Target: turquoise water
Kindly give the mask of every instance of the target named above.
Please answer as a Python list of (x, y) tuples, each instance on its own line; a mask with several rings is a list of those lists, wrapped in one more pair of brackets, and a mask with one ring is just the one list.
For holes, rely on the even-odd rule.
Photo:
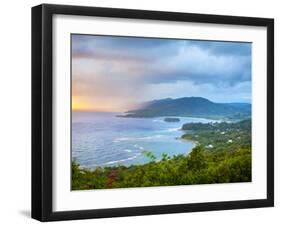
[(161, 159), (162, 153), (165, 153), (171, 156), (179, 154), (188, 154), (192, 148), (192, 143), (187, 141), (183, 141), (176, 138), (181, 136), (184, 132), (180, 130), (182, 124), (192, 122), (199, 122), (206, 123), (214, 121), (214, 120), (196, 118), (180, 117), (180, 122), (164, 122), (164, 117), (154, 118), (129, 118), (115, 117), (120, 113), (80, 112), (73, 112), (72, 117), (72, 159), (74, 159), (83, 167), (95, 169), (98, 166), (106, 166), (140, 164), (150, 161), (143, 153), (143, 151), (151, 151), (155, 155), (157, 159)]

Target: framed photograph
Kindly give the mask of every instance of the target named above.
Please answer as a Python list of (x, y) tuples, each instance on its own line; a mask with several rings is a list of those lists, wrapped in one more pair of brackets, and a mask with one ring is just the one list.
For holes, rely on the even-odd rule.
[(263, 207), (274, 206), (274, 19), (139, 10), (55, 5), (43, 5), (32, 7), (32, 217), (41, 221), (47, 221), (126, 216)]

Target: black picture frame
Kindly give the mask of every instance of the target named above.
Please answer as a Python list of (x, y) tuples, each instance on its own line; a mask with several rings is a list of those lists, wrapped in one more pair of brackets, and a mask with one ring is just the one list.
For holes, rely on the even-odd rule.
[[(268, 207), (274, 206), (274, 20), (266, 18), (240, 17), (234, 16), (211, 15), (170, 12), (135, 10), (129, 9), (107, 8), (43, 4), (32, 8), (32, 218), (42, 221), (50, 221), (95, 218), (115, 217), (143, 215), (203, 211), (237, 209), (247, 208)], [(53, 110), (52, 93), (52, 19), (54, 14), (92, 16), (103, 17), (137, 19), (190, 22), (203, 23), (235, 25), (260, 26), (267, 28), (267, 140), (267, 198), (265, 199), (203, 203), (185, 204), (176, 204), (153, 206), (85, 210), (78, 210), (58, 212), (53, 212), (52, 207), (53, 198), (52, 191), (52, 111)]]

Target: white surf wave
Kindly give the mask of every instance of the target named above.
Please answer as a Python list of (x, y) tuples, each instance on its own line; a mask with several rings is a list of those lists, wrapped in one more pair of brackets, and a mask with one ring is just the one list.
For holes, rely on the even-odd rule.
[(159, 134), (157, 135), (150, 136), (140, 137), (127, 137), (117, 138), (112, 142), (116, 142), (129, 141), (145, 140), (149, 140), (162, 138), (164, 135)]
[(172, 132), (181, 130), (181, 127), (176, 127), (178, 128), (172, 128), (165, 130), (168, 132)]
[(124, 151), (130, 153), (133, 151), (129, 149), (125, 149)]
[(151, 121), (159, 123), (158, 122), (164, 123), (164, 121), (160, 119), (155, 119)]
[(125, 159), (110, 161), (103, 164), (105, 165), (109, 165), (121, 162), (126, 162), (124, 161), (132, 160), (136, 158), (140, 155), (141, 155), (141, 153), (137, 153), (137, 154), (131, 157)]
[(134, 147), (140, 150), (144, 150), (145, 149), (141, 146), (137, 144), (135, 144)]

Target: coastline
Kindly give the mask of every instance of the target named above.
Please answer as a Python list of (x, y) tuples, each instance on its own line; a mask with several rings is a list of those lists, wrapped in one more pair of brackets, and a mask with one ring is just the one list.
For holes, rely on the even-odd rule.
[(192, 149), (191, 150), (197, 146), (198, 145), (199, 145), (198, 141), (197, 141), (190, 139), (183, 138), (179, 137), (174, 138), (177, 140), (179, 140), (183, 142), (188, 142), (192, 143)]
[(143, 115), (125, 114), (119, 114), (114, 116), (124, 118), (140, 118), (140, 119), (144, 118), (148, 119), (157, 118), (171, 117), (184, 118), (188, 118), (203, 119), (219, 121), (225, 121), (229, 119), (226, 117), (206, 116), (208, 115), (159, 115), (149, 116)]
[[(115, 143), (121, 147), (124, 144), (128, 143), (132, 146), (123, 147), (126, 149), (131, 149), (130, 153), (122, 158), (117, 157), (100, 163), (95, 161), (93, 164), (88, 164), (81, 161), (81, 163), (77, 157), (79, 164), (88, 169), (94, 169), (98, 167), (110, 167), (123, 166), (128, 167), (131, 165), (144, 165), (150, 161), (144, 156), (141, 153), (137, 154), (139, 151), (134, 149), (133, 144), (142, 146), (142, 142), (148, 143), (149, 142), (153, 142), (154, 138), (156, 143), (160, 139), (161, 139), (168, 144), (166, 146), (154, 147), (150, 143), (151, 147), (150, 148), (146, 146), (140, 148), (150, 151), (156, 157), (157, 161), (161, 161), (162, 157), (162, 154), (167, 154), (171, 157), (175, 155), (188, 155), (198, 144), (197, 140), (185, 139), (180, 137), (186, 132), (181, 129), (184, 124), (189, 123), (195, 123), (198, 121), (204, 123), (208, 123), (209, 119), (203, 119), (187, 117), (179, 117), (181, 122), (172, 123), (164, 122), (164, 117), (157, 117), (156, 120), (148, 119), (144, 119), (150, 124), (154, 124), (161, 129), (155, 130), (155, 134), (136, 134), (132, 136), (125, 134), (118, 135), (118, 138)], [(117, 149), (111, 149), (117, 151), (119, 151), (121, 154), (125, 151)], [(114, 119), (115, 114), (111, 114), (110, 118)], [(122, 125), (125, 123), (121, 120), (120, 123)], [(142, 125), (143, 123), (141, 120), (140, 122)], [(78, 154), (83, 153), (79, 152)], [(107, 120), (110, 121), (111, 119)]]
[[(200, 139), (201, 135), (197, 140), (195, 136), (181, 138), (179, 134), (172, 136), (177, 142), (189, 142), (190, 151), (177, 156), (173, 156), (163, 155), (162, 159), (156, 159), (153, 153), (147, 155), (152, 160), (144, 164), (125, 166), (121, 165), (90, 169), (86, 167), (82, 167), (76, 162), (72, 160), (72, 190), (81, 190), (98, 189), (117, 188), (140, 187), (163, 186), (181, 185), (204, 184), (230, 183), (237, 182), (248, 182), (252, 180), (251, 165), (252, 159), (251, 138), (250, 133), (252, 124), (248, 121), (243, 121), (236, 124), (223, 124), (221, 129), (228, 131), (225, 141), (230, 139), (234, 141), (234, 137), (241, 136), (240, 142), (232, 142), (216, 141), (217, 137), (220, 132), (215, 130), (215, 135), (211, 130), (201, 134), (204, 139)], [(206, 145), (210, 143), (214, 144), (214, 151), (210, 151)], [(186, 147), (187, 143), (181, 144)], [(200, 131), (205, 129), (200, 127)], [(225, 170), (226, 168), (232, 170)]]
[[(79, 168), (82, 170), (87, 170), (92, 171), (97, 170), (95, 169), (99, 167), (104, 168), (114, 168), (123, 167), (128, 168), (136, 166), (142, 166), (152, 163), (149, 161), (147, 162), (142, 163), (127, 165), (114, 165), (102, 166), (98, 166), (94, 168), (82, 167), (80, 166)], [(192, 144), (191, 149), (184, 155), (186, 156), (191, 153), (194, 148), (199, 144), (198, 141), (193, 140), (189, 139), (187, 139), (179, 137), (175, 137), (175, 139), (182, 142), (187, 142)], [(155, 160), (156, 163), (160, 162), (163, 160), (160, 158)], [(153, 151), (152, 152), (153, 154)]]

